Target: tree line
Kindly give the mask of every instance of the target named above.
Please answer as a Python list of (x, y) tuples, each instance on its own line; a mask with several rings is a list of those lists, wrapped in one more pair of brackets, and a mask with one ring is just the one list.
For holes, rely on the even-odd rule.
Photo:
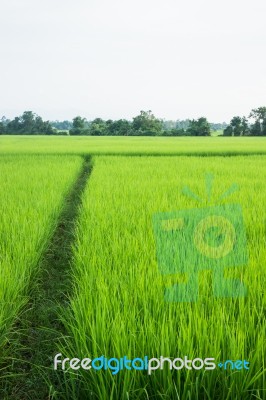
[(151, 111), (141, 111), (138, 116), (134, 117), (132, 121), (129, 121), (125, 119), (115, 120), (117, 121), (109, 120), (106, 121), (100, 118), (97, 118), (90, 122), (79, 116), (73, 119), (73, 125), (69, 132), (72, 135), (112, 136), (209, 136), (211, 132), (211, 128), (206, 118), (200, 118), (197, 120), (190, 120), (186, 129), (179, 126), (177, 121), (177, 126), (166, 128), (163, 121), (154, 116)]
[[(241, 117), (237, 116), (233, 117), (230, 123), (224, 130), (223, 135), (226, 136), (266, 136), (266, 107), (258, 107), (260, 108), (253, 109), (247, 119), (245, 116)], [(251, 122), (249, 121), (251, 118)]]
[(99, 118), (90, 121), (80, 116), (75, 117), (72, 121), (43, 121), (42, 118), (31, 111), (26, 111), (20, 116), (10, 120), (4, 117), (0, 121), (0, 134), (13, 135), (65, 135), (114, 136), (206, 136), (211, 136), (211, 130), (221, 130), (223, 136), (266, 136), (266, 107), (261, 107), (252, 110), (249, 116), (251, 122), (245, 117), (234, 117), (228, 126), (226, 123), (219, 124), (211, 123), (204, 117), (197, 119), (188, 120), (167, 121), (156, 118), (151, 110), (147, 111), (142, 111), (130, 121), (126, 119), (112, 120), (106, 120)]
[(92, 121), (88, 121), (80, 116), (75, 117), (72, 122), (66, 121), (61, 122), (57, 121), (43, 121), (42, 118), (31, 111), (25, 111), (22, 115), (11, 120), (9, 120), (4, 117), (0, 120), (0, 134), (13, 135), (21, 135), (25, 134), (30, 135), (59, 135), (68, 134), (76, 136), (79, 135), (102, 136), (209, 136), (211, 132), (211, 124), (203, 117), (196, 120), (175, 121), (164, 121), (155, 117), (153, 113), (150, 111), (143, 111), (131, 121), (125, 119), (113, 120), (104, 120), (101, 118), (97, 118)]
[(9, 120), (4, 117), (0, 120), (0, 134), (8, 134), (6, 135), (12, 134), (21, 135), (25, 134), (32, 135), (54, 135), (54, 129), (49, 121), (45, 121), (39, 116), (35, 114), (31, 111), (25, 111), (22, 116), (13, 118), (13, 120)]

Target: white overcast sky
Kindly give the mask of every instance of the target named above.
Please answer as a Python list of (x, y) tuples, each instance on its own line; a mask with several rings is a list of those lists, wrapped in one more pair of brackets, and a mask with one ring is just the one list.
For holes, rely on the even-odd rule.
[(204, 115), (212, 122), (229, 121), (233, 115), (247, 115), (253, 107), (266, 106), (266, 0), (162, 0), (0, 0), (0, 116), (14, 117), (26, 110), (32, 110), (46, 119), (71, 119), (78, 114), (91, 119), (97, 117), (117, 119), (134, 117), (141, 110), (152, 110), (156, 116), (167, 119), (197, 118)]

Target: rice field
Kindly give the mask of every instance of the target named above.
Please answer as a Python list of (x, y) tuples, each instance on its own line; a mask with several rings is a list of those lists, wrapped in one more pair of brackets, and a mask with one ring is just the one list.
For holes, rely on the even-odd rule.
[(2, 354), (7, 347), (10, 331), (20, 313), (21, 309), (27, 302), (29, 287), (32, 276), (36, 271), (38, 263), (56, 225), (57, 219), (64, 203), (64, 197), (74, 182), (79, 171), (82, 161), (79, 157), (51, 156), (27, 156), (19, 155), (13, 156), (3, 155), (0, 160), (0, 168), (1, 172), (0, 179), (0, 262), (0, 348)]
[[(28, 304), (29, 295), (39, 274), (40, 260), (55, 230), (68, 192), (73, 188), (82, 168), (84, 157), (92, 154), (93, 169), (82, 192), (73, 234), (70, 282), (62, 294), (68, 305), (62, 304), (57, 316), (63, 326), (60, 342), (51, 342), (51, 354), (44, 354), (50, 366), (49, 372), (41, 365), (33, 366), (31, 373), (45, 376), (46, 391), (27, 392), (29, 376), (19, 382), (22, 389), (19, 395), (4, 393), (3, 399), (123, 400), (127, 399), (234, 400), (265, 399), (265, 312), (266, 208), (266, 143), (264, 138), (174, 138), (32, 137), (1, 137), (0, 141), (1, 167), (0, 218), (0, 297), (1, 301), (0, 372), (10, 345), (9, 339), (24, 311), (33, 306)], [(235, 205), (240, 205), (242, 215), (234, 215), (237, 225), (243, 219), (246, 241), (240, 247), (237, 257), (242, 261), (223, 266), (220, 277), (231, 282), (240, 282), (248, 291), (239, 297), (237, 290), (226, 296), (215, 294), (214, 276), (210, 268), (198, 271), (197, 296), (191, 301), (181, 301), (177, 298), (167, 299), (164, 293), (179, 285), (187, 285), (189, 270), (176, 269), (167, 273), (162, 272), (154, 222), (158, 215), (170, 215), (181, 212), (194, 214), (195, 210), (230, 207), (234, 210)], [(68, 358), (95, 358), (103, 356), (109, 358), (177, 358), (212, 358), (221, 363), (231, 360), (248, 360), (249, 369), (216, 368), (212, 370), (169, 370), (166, 365), (153, 371), (123, 369), (115, 373), (110, 369), (94, 370), (78, 369), (54, 370), (53, 358), (59, 353)], [(184, 261), (190, 259), (194, 241), (188, 236), (183, 236), (179, 252)], [(3, 379), (16, 383), (15, 370)], [(248, 255), (246, 262), (242, 262), (246, 251)]]
[(187, 137), (166, 138), (160, 137), (127, 137), (81, 136), (59, 137), (53, 136), (49, 137), (45, 136), (8, 136), (0, 135), (0, 154), (6, 153), (43, 154), (65, 154), (116, 155), (191, 155), (217, 155), (266, 154), (266, 149), (265, 138), (261, 137), (195, 137), (191, 138)]
[[(78, 226), (73, 265), (74, 291), (69, 310), (63, 314), (66, 327), (70, 338), (60, 350), (68, 357), (98, 357), (102, 356), (119, 358), (125, 355), (129, 358), (148, 356), (180, 357), (185, 355), (204, 358), (210, 356), (220, 360), (233, 359), (245, 359), (250, 361), (250, 371), (196, 371), (190, 372), (162, 370), (154, 372), (151, 376), (139, 371), (121, 371), (114, 376), (104, 371), (91, 372), (86, 371), (70, 372), (68, 385), (72, 388), (71, 398), (88, 398), (103, 399), (141, 399), (148, 398), (175, 399), (250, 399), (252, 395), (262, 399), (264, 361), (265, 339), (265, 299), (263, 295), (265, 284), (265, 229), (266, 213), (265, 209), (266, 193), (265, 185), (266, 171), (265, 157), (251, 157), (232, 158), (166, 157), (158, 159), (151, 157), (95, 157), (94, 169), (83, 198), (83, 207)], [(204, 199), (206, 195), (204, 174), (213, 171), (215, 178), (212, 194), (212, 204), (219, 205), (219, 197), (236, 181), (240, 190), (221, 203), (238, 203), (242, 205), (248, 239), (249, 263), (246, 268), (233, 268), (230, 264), (224, 273), (231, 278), (241, 278), (248, 288), (249, 294), (243, 298), (214, 298), (212, 291), (212, 277), (209, 271), (201, 271), (200, 276), (200, 295), (196, 303), (165, 302), (163, 294), (165, 287), (185, 280), (181, 273), (168, 276), (161, 275), (157, 263), (152, 218), (155, 213), (200, 207), (197, 203), (182, 194), (182, 187), (186, 185)], [(201, 206), (208, 206), (206, 199)]]

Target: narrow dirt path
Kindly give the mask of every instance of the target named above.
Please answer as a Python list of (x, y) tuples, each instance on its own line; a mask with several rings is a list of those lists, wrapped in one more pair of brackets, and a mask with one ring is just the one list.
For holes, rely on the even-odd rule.
[(18, 352), (6, 370), (0, 386), (1, 399), (12, 400), (45, 400), (54, 398), (55, 390), (60, 393), (60, 383), (52, 367), (53, 357), (57, 349), (57, 343), (64, 334), (64, 328), (59, 319), (58, 312), (60, 307), (68, 306), (68, 294), (71, 289), (70, 267), (72, 258), (72, 245), (75, 239), (75, 227), (81, 202), (81, 197), (93, 168), (90, 156), (85, 156), (83, 166), (75, 183), (65, 200), (65, 204), (56, 228), (38, 269), (38, 275), (33, 283), (28, 305), (21, 318), (14, 340), (19, 343)]

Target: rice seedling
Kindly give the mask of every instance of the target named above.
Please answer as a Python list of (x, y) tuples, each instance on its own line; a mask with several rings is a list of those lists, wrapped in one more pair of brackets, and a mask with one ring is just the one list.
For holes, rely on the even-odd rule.
[[(262, 156), (214, 157), (101, 157), (94, 157), (94, 169), (83, 197), (83, 203), (77, 228), (77, 237), (74, 249), (73, 274), (73, 289), (69, 310), (62, 310), (61, 316), (69, 335), (59, 349), (63, 357), (93, 358), (102, 356), (110, 358), (160, 357), (181, 358), (186, 356), (190, 359), (211, 357), (223, 363), (227, 360), (247, 360), (249, 369), (216, 368), (212, 370), (169, 370), (167, 364), (149, 374), (145, 371), (122, 369), (114, 375), (111, 369), (94, 371), (81, 369), (57, 372), (65, 383), (65, 390), (60, 394), (60, 398), (75, 399), (91, 398), (100, 399), (204, 399), (263, 399), (265, 360), (265, 299), (264, 295), (266, 250), (265, 245), (266, 158)], [(195, 302), (165, 301), (164, 294), (167, 287), (186, 282), (187, 276), (181, 270), (165, 276), (161, 273), (157, 262), (156, 243), (152, 220), (157, 213), (208, 207), (215, 205), (222, 206), (228, 203), (241, 205), (246, 233), (249, 258), (246, 266), (237, 267), (230, 265), (224, 269), (225, 278), (241, 280), (248, 289), (247, 295), (240, 297), (218, 297), (213, 295), (213, 278), (210, 270), (199, 271), (199, 295)], [(209, 202), (205, 184), (205, 174), (210, 172), (215, 176)], [(191, 188), (196, 196), (203, 199), (200, 205), (194, 198), (183, 195), (184, 186)], [(232, 192), (230, 197), (220, 198), (235, 182), (240, 190)], [(187, 248), (191, 249), (192, 238), (187, 238)], [(183, 258), (187, 256), (185, 247), (180, 250)]]
[[(39, 260), (48, 248), (66, 199), (66, 195), (78, 180), (83, 158), (93, 154), (93, 170), (82, 197), (75, 237), (67, 246), (73, 242), (72, 286), (57, 285), (62, 293), (53, 299), (70, 294), (69, 307), (61, 309), (60, 316), (67, 334), (59, 346), (55, 340), (53, 354), (48, 354), (53, 344), (41, 346), (32, 369), (32, 374), (40, 374), (45, 363), (47, 392), (39, 392), (29, 378), (24, 386), (23, 377), (17, 382), (25, 396), (29, 387), (38, 396), (62, 399), (166, 399), (179, 398), (183, 400), (264, 398), (265, 346), (265, 299), (263, 295), (265, 284), (265, 207), (266, 147), (264, 138), (238, 138), (80, 137), (0, 136), (1, 191), (0, 196), (0, 315), (1, 329), (0, 334), (1, 362), (12, 359), (12, 335), (23, 316), (22, 311), (35, 287), (34, 282), (46, 275), (38, 274)], [(195, 237), (181, 236), (179, 251), (183, 260), (187, 260), (188, 269), (175, 269), (164, 271), (163, 263), (171, 259), (171, 247), (165, 247), (155, 226), (163, 215), (162, 225), (170, 238), (175, 226), (178, 230), (180, 215), (197, 215), (198, 210), (207, 210), (213, 207), (224, 209), (219, 218), (229, 216), (240, 227), (243, 221), (247, 239), (243, 237), (234, 260), (215, 274), (211, 268), (199, 268), (188, 299), (186, 291), (181, 295), (175, 288), (188, 287), (189, 263), (193, 260)], [(48, 371), (47, 364), (57, 352), (63, 353), (59, 357), (59, 367), (62, 358), (100, 358), (95, 365), (99, 367), (102, 361), (101, 357), (114, 358), (103, 370), (70, 369), (68, 359), (65, 373), (61, 369)], [(168, 369), (172, 359), (183, 358), (214, 358), (216, 362), (215, 370)], [(124, 359), (118, 367), (115, 359), (154, 358), (167, 357), (162, 367), (147, 371), (138, 359), (136, 370), (127, 370)], [(225, 295), (225, 280), (242, 283), (248, 291), (242, 293), (237, 284)], [(215, 176), (212, 185), (205, 183), (205, 174)], [(240, 360), (242, 367), (238, 369), (230, 360)], [(38, 307), (29, 316), (42, 309), (40, 294)], [(14, 376), (5, 389), (6, 394), (14, 381)], [(44, 322), (48, 316), (48, 310), (44, 317), (36, 320)], [(51, 309), (58, 311), (58, 305), (50, 304)], [(50, 372), (57, 378), (49, 382)], [(64, 257), (58, 261), (63, 269)], [(32, 382), (38, 382), (39, 378), (35, 376)], [(76, 219), (68, 223), (74, 226)]]
[(99, 155), (103, 154), (110, 155), (187, 155), (225, 155), (258, 154), (266, 154), (266, 143), (264, 137), (179, 137), (172, 138), (168, 137), (118, 137), (74, 136), (69, 137), (43, 136), (0, 136), (0, 154), (7, 153), (15, 154), (20, 153), (26, 154), (30, 153), (47, 154), (82, 154)]
[(18, 155), (3, 155), (0, 160), (0, 168), (1, 172), (0, 181), (1, 188), (0, 193), (0, 327), (0, 346), (2, 357), (0, 362), (3, 362), (3, 358), (8, 347), (10, 330), (20, 316), (20, 312), (27, 301), (32, 277), (35, 272), (40, 258), (55, 228), (58, 216), (63, 206), (65, 196), (75, 180), (82, 163), (82, 158), (76, 157), (33, 155), (28, 156)]

